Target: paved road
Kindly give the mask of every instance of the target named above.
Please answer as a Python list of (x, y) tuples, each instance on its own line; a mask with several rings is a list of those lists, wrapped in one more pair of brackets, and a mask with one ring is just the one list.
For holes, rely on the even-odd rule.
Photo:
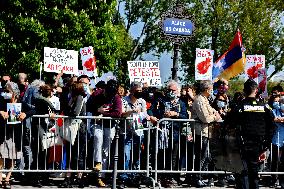
[[(13, 185), (12, 188), (20, 188), (29, 189), (34, 188), (36, 187), (27, 186)], [(205, 187), (202, 189), (219, 189), (222, 187)], [(58, 188), (55, 186), (43, 186), (45, 187), (41, 187), (44, 188)], [(259, 187), (262, 189), (270, 189), (272, 188), (266, 187)], [(85, 187), (86, 189), (89, 188), (98, 188), (94, 186), (90, 186), (92, 187)], [(174, 187), (171, 189), (180, 189), (180, 187), (178, 188), (174, 188)], [(188, 187), (182, 187), (185, 189), (190, 188)], [(138, 189), (136, 188), (126, 188), (129, 189)], [(111, 189), (110, 187), (106, 187), (106, 189)], [(230, 189), (228, 188), (234, 188), (232, 187), (226, 187), (226, 188)], [(192, 189), (194, 189), (194, 187), (189, 187)], [(141, 188), (143, 189), (143, 187)], [(147, 189), (146, 187), (145, 189)]]
[[(28, 189), (36, 188), (38, 187), (26, 186), (18, 185), (16, 182), (15, 185), (12, 186), (12, 188), (17, 188), (21, 189), (19, 188)], [(186, 189), (190, 188), (193, 189), (196, 187), (192, 187), (184, 186), (185, 187), (179, 186), (175, 186), (177, 187), (172, 187), (172, 189)], [(219, 189), (223, 188), (223, 189), (225, 188), (223, 187), (203, 187), (203, 189)], [(58, 186), (44, 186), (41, 188), (58, 188)], [(95, 186), (88, 186), (90, 187), (85, 187), (86, 189), (91, 188), (99, 188)], [(141, 186), (141, 189), (151, 189), (145, 186)], [(235, 187), (231, 186), (226, 186), (228, 187), (224, 187), (228, 189), (232, 189)], [(260, 189), (270, 189), (272, 188), (266, 187), (260, 187)], [(109, 187), (104, 187), (107, 189), (111, 189), (111, 186), (107, 186)], [(127, 189), (138, 189), (136, 188), (128, 188), (127, 186)], [(157, 189), (160, 187), (155, 187), (155, 189)], [(78, 187), (74, 187), (72, 188), (76, 188)]]
[[(56, 185), (52, 186), (44, 186), (41, 188), (58, 188), (58, 184), (62, 182), (63, 178), (51, 178)], [(14, 185), (13, 183), (12, 188), (21, 188), (26, 189), (33, 188), (37, 188), (39, 187), (26, 186), (20, 185), (20, 183), (16, 181), (14, 181)], [(193, 188), (193, 189), (196, 187), (180, 186), (174, 186), (171, 188), (175, 189), (179, 189), (184, 188), (182, 189)], [(218, 189), (223, 188), (225, 187), (203, 187), (203, 189)], [(235, 186), (231, 185), (224, 188), (230, 189), (233, 189), (234, 187)], [(259, 187), (262, 189), (272, 189), (269, 187)], [(95, 186), (90, 186), (88, 187), (84, 187), (87, 188), (99, 188)], [(148, 187), (144, 186), (141, 186), (142, 189), (148, 189)], [(109, 189), (111, 188), (110, 184), (109, 186), (108, 186), (104, 188)], [(128, 188), (127, 186), (127, 189), (138, 189), (136, 188)], [(157, 189), (160, 187), (154, 187)], [(74, 187), (72, 188), (76, 188), (78, 187)]]

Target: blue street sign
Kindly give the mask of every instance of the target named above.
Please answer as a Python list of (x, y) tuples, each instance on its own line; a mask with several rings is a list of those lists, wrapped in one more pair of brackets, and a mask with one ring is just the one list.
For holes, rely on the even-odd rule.
[(193, 29), (193, 22), (190, 20), (185, 19), (169, 18), (165, 18), (165, 19), (163, 22), (163, 30), (165, 34), (174, 35), (183, 35), (187, 36), (192, 35)]

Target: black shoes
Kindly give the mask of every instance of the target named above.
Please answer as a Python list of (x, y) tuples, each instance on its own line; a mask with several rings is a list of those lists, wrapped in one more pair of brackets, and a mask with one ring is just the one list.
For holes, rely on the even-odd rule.
[(37, 180), (32, 181), (32, 185), (33, 187), (42, 188), (43, 185), (42, 184), (40, 181), (41, 180), (35, 179)]
[(215, 184), (215, 186), (220, 187), (225, 187), (226, 185), (226, 180), (224, 179), (219, 179)]
[(71, 181), (71, 178), (70, 177), (66, 177), (63, 182), (63, 183), (58, 186), (60, 188), (73, 188)]

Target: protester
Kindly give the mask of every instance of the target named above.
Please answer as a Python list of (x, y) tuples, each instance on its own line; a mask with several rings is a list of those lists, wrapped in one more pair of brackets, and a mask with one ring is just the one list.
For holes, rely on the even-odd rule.
[[(31, 128), (31, 132), (32, 140), (31, 145), (33, 156), (33, 160), (31, 165), (31, 169), (44, 169), (45, 167), (46, 159), (48, 152), (47, 148), (43, 148), (45, 147), (43, 145), (45, 141), (43, 139), (44, 133), (47, 133), (49, 129), (50, 129), (55, 125), (55, 121), (54, 117), (55, 113), (55, 110), (52, 104), (49, 99), (51, 98), (51, 94), (53, 89), (50, 85), (46, 84), (42, 86), (41, 86), (39, 90), (39, 96), (36, 97), (33, 102), (35, 109), (34, 108), (35, 113), (33, 114), (38, 115), (45, 115), (50, 117), (48, 118), (42, 118), (33, 120)], [(42, 173), (40, 174), (33, 174), (33, 178), (32, 182), (33, 186), (40, 187), (44, 184), (45, 184), (49, 183), (49, 179), (46, 174)]]
[(0, 92), (2, 92), (4, 90), (7, 83), (7, 82), (11, 81), (11, 76), (8, 74), (3, 74), (1, 80), (1, 88)]
[(241, 175), (237, 175), (236, 182), (236, 187), (250, 189), (259, 188), (259, 183), (258, 172), (259, 168), (258, 165), (261, 157), (268, 147), (270, 147), (273, 131), (273, 120), (274, 118), (270, 110), (261, 102), (256, 100), (256, 96), (258, 92), (258, 86), (256, 82), (252, 79), (248, 79), (244, 84), (244, 89), (245, 99), (240, 103), (239, 107), (235, 113), (235, 120), (238, 127), (240, 146), (241, 156), (244, 166), (244, 170)]
[[(213, 102), (211, 105), (215, 110), (217, 110), (223, 121), (218, 123), (213, 124), (212, 129), (212, 138), (217, 139), (222, 138), (227, 135), (228, 128), (227, 115), (229, 108), (229, 98), (227, 94), (226, 93), (228, 89), (228, 84), (226, 80), (218, 80), (217, 85), (217, 93)], [(209, 170), (214, 170), (216, 169), (214, 161), (217, 161), (213, 155), (217, 156), (218, 152), (221, 153), (225, 154), (224, 153), (224, 149), (221, 149), (220, 146), (219, 142), (212, 142), (210, 146), (212, 150), (211, 151), (211, 160), (209, 168)], [(213, 185), (220, 187), (224, 187), (227, 183), (228, 181), (226, 179), (224, 174), (220, 174), (219, 176), (218, 174), (218, 181), (214, 184), (214, 177), (211, 178), (209, 184)], [(232, 183), (234, 182), (234, 178), (233, 175), (228, 176), (230, 180), (229, 182)], [(215, 155), (214, 152), (217, 152)]]
[(122, 99), (125, 95), (125, 89), (121, 84), (118, 89), (118, 94)]
[[(143, 93), (142, 92), (142, 83), (132, 82), (130, 89), (130, 96), (125, 96), (122, 100), (123, 104), (122, 111), (122, 117), (126, 118), (131, 117), (134, 119), (133, 116), (140, 120), (134, 121), (136, 120), (126, 120), (126, 124), (121, 124), (121, 129), (125, 132), (121, 136), (124, 140), (124, 157), (122, 157), (124, 160), (124, 170), (140, 169), (141, 152), (141, 148), (144, 138), (143, 131), (137, 131), (143, 127), (143, 123), (148, 117), (146, 110), (146, 101), (141, 98)], [(139, 186), (139, 179), (132, 174), (122, 174), (120, 177), (123, 182), (127, 185), (131, 184), (133, 186)]]
[(279, 84), (277, 85), (273, 87), (272, 86), (271, 94), (274, 95), (280, 95), (281, 92), (282, 94), (283, 90), (283, 89), (281, 85)]
[[(209, 103), (208, 98), (212, 93), (213, 89), (213, 84), (209, 81), (200, 81), (195, 84), (197, 97), (196, 96), (192, 106), (192, 119), (196, 119), (195, 128), (195, 134), (196, 138), (195, 139), (194, 152), (196, 156), (195, 159), (195, 170), (200, 171), (208, 168), (203, 167), (206, 166), (205, 162), (208, 155), (207, 149), (208, 145), (208, 141), (211, 134), (209, 130), (210, 124), (217, 121), (221, 120), (219, 113), (215, 109), (211, 107)], [(201, 175), (196, 175), (192, 182), (197, 187), (203, 187), (207, 185), (201, 180)]]
[(105, 89), (106, 85), (107, 84), (103, 81), (98, 81), (96, 85), (96, 90), (100, 90)]
[[(116, 118), (120, 118), (122, 111), (122, 102), (121, 97), (117, 94), (118, 90), (118, 85), (117, 81), (113, 80), (109, 80), (106, 85), (105, 89), (97, 90), (92, 94), (88, 100), (87, 105), (88, 108), (87, 111), (92, 113), (93, 116), (98, 116)], [(105, 120), (92, 120), (93, 128), (94, 142), (93, 140), (94, 150), (94, 165), (93, 170), (95, 171), (106, 170), (108, 166), (109, 147), (114, 137), (115, 133), (115, 127), (118, 121), (112, 120), (113, 121)], [(105, 186), (105, 184), (102, 179), (103, 178), (98, 178), (97, 181), (98, 186), (103, 187)]]
[[(62, 89), (62, 92), (60, 96), (60, 107), (68, 107), (68, 104), (70, 100), (70, 93), (71, 87), (75, 82), (76, 84), (78, 77), (76, 76), (74, 76), (70, 78), (65, 78), (64, 82), (65, 84)], [(62, 111), (61, 114), (63, 114)], [(62, 110), (63, 112), (63, 109)]]
[[(271, 158), (270, 156), (271, 162), (271, 171), (275, 172), (276, 171), (282, 172), (284, 167), (283, 165), (284, 163), (283, 151), (284, 137), (284, 115), (282, 111), (282, 108), (284, 111), (284, 104), (280, 103), (280, 95), (277, 93), (273, 93), (270, 98), (268, 102), (269, 105), (273, 112), (275, 125), (276, 125), (276, 130), (273, 135), (272, 141)], [(274, 187), (276, 184), (277, 179), (276, 175), (272, 175), (271, 178), (270, 186)], [(281, 174), (279, 177), (279, 183), (282, 188), (284, 187), (283, 177)]]
[[(159, 133), (159, 155), (158, 167), (162, 169), (169, 170), (178, 170), (178, 158), (179, 142), (179, 138), (180, 130), (182, 126), (182, 122), (172, 122), (164, 121), (159, 126), (161, 129), (161, 133)], [(152, 103), (150, 110), (148, 110), (149, 115), (154, 117), (158, 119), (166, 118), (177, 119), (188, 119), (188, 116), (186, 106), (178, 97), (180, 93), (179, 87), (178, 83), (174, 81), (170, 81), (167, 86), (166, 96), (160, 98), (158, 97), (156, 101)], [(162, 175), (161, 180), (163, 186), (167, 187), (171, 186), (175, 181), (179, 182), (179, 177), (176, 175), (169, 175), (165, 174), (167, 175)]]
[(26, 90), (27, 90), (28, 86), (28, 83), (27, 74), (23, 73), (19, 73), (18, 78), (18, 85), (20, 92), (19, 100), (21, 101), (24, 95)]
[[(28, 87), (22, 99), (22, 104), (24, 112), (26, 112), (27, 116), (25, 120), (24, 118), (23, 125), (24, 125), (23, 130), (23, 149), (24, 165), (24, 169), (31, 169), (32, 167), (33, 158), (33, 154), (37, 153), (37, 149), (33, 153), (31, 147), (34, 142), (35, 137), (31, 134), (32, 129), (32, 125), (35, 126), (33, 125), (31, 116), (36, 114), (35, 99), (37, 99), (40, 95), (40, 88), (44, 85), (45, 85), (44, 81), (38, 80), (34, 80)], [(22, 180), (24, 184), (28, 184), (32, 182), (33, 181), (29, 178), (34, 174), (32, 173), (25, 173), (25, 175)]]
[(184, 86), (181, 90), (181, 94), (180, 98), (187, 106), (187, 111), (189, 115), (189, 117), (191, 117), (192, 105), (193, 102), (195, 97), (194, 92), (194, 90), (192, 86)]
[[(2, 127), (0, 127), (0, 133), (2, 133), (0, 136), (0, 169), (6, 168), (10, 170), (7, 174), (4, 182), (2, 182), (2, 174), (0, 171), (0, 185), (5, 188), (11, 188), (10, 178), (14, 167), (14, 161), (22, 158), (21, 146), (22, 144), (21, 138), (22, 134), (22, 124), (13, 124), (11, 119), (15, 119), (11, 116), (16, 116), (17, 121), (22, 121), (26, 116), (26, 114), (22, 112), (16, 112), (12, 113), (11, 110), (7, 111), (7, 103), (17, 103), (19, 98), (20, 92), (16, 83), (8, 81), (5, 85), (2, 93), (0, 99), (0, 105), (1, 109), (0, 110), (1, 118), (0, 120)], [(8, 124), (5, 123), (8, 118)], [(13, 114), (18, 113), (15, 115)], [(3, 166), (6, 165), (6, 167)]]
[[(67, 156), (66, 164), (68, 169), (77, 169), (81, 170), (85, 169), (86, 147), (86, 134), (87, 130), (86, 125), (86, 119), (83, 119), (78, 130), (78, 132), (73, 146), (71, 143), (71, 141), (67, 142), (68, 141), (65, 142), (66, 150), (66, 158)], [(64, 110), (64, 115), (70, 116), (71, 117), (82, 116), (86, 116), (86, 102), (84, 99), (87, 95), (84, 88), (84, 84), (79, 82), (76, 82), (71, 85), (70, 90), (70, 95), (69, 93), (70, 98), (68, 104), (68, 108), (67, 106)], [(79, 172), (77, 175), (77, 181), (76, 181), (80, 188), (83, 188), (85, 185), (85, 181), (82, 173)], [(67, 187), (71, 186), (72, 182), (71, 181), (71, 174), (67, 174), (64, 183), (59, 187)], [(67, 119), (66, 121), (65, 125), (66, 123), (67, 125)]]
[(52, 92), (51, 90), (51, 95), (50, 99), (49, 99), (56, 111), (56, 112), (60, 113), (60, 98), (58, 96), (58, 90), (57, 92), (56, 88), (53, 88)]
[(235, 109), (237, 109), (239, 105), (239, 103), (243, 101), (244, 97), (244, 94), (241, 92), (236, 92), (233, 97), (232, 101), (231, 101), (229, 106), (231, 111), (234, 112), (235, 112)]

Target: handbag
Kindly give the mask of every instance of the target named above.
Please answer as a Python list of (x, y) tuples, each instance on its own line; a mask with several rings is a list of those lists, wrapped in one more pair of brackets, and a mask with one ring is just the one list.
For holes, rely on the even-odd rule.
[(64, 139), (69, 142), (73, 145), (74, 145), (78, 130), (79, 130), (80, 125), (82, 121), (81, 119), (74, 119), (66, 118), (62, 127), (60, 127), (60, 136)]
[[(64, 119), (63, 127), (62, 125), (59, 129), (60, 136), (64, 139), (69, 142), (73, 145), (74, 145), (75, 141), (80, 125), (82, 122), (82, 120), (80, 119), (65, 118), (67, 119)], [(83, 101), (79, 112), (81, 112), (83, 105), (84, 102)]]
[(53, 146), (58, 145), (62, 145), (63, 143), (62, 139), (59, 134), (58, 131), (58, 129), (55, 130), (55, 132), (52, 132), (50, 129), (46, 131), (40, 126), (38, 128), (40, 139), (41, 137), (42, 146), (43, 150), (45, 150)]
[[(38, 129), (39, 135), (41, 139), (42, 145), (43, 150), (45, 150), (55, 145), (62, 145), (63, 143), (62, 139), (59, 134), (58, 129), (56, 129), (56, 124), (54, 119), (49, 118), (45, 118), (45, 122), (47, 127), (47, 130), (43, 129), (39, 124)], [(52, 111), (50, 107), (48, 105), (48, 109), (49, 113), (52, 113)], [(55, 131), (54, 129), (55, 127)]]

